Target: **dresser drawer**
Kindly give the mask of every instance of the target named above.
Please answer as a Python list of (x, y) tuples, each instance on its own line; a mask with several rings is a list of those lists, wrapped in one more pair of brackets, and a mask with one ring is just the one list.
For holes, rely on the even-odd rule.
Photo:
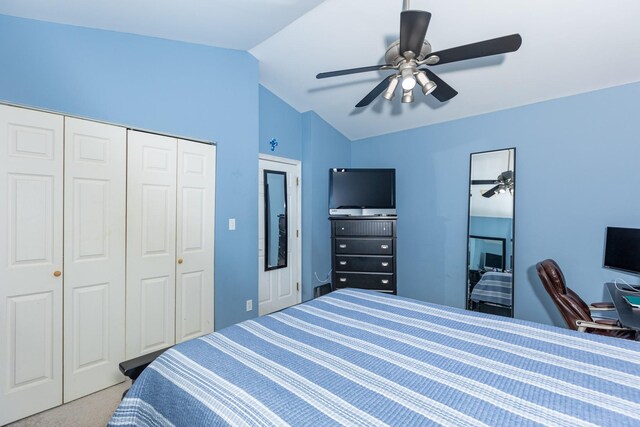
[(393, 226), (394, 222), (391, 220), (334, 220), (334, 236), (369, 236), (392, 237), (394, 234)]
[(395, 277), (393, 274), (375, 273), (370, 274), (366, 273), (335, 273), (335, 287), (340, 288), (355, 287), (365, 289), (389, 291), (395, 291)]
[(372, 272), (381, 272), (394, 273), (393, 257), (365, 256), (336, 255), (335, 260), (335, 265), (334, 267), (336, 271), (349, 271)]
[(393, 255), (393, 239), (376, 238), (372, 239), (369, 238), (363, 239), (335, 238), (335, 254), (342, 254), (387, 255)]

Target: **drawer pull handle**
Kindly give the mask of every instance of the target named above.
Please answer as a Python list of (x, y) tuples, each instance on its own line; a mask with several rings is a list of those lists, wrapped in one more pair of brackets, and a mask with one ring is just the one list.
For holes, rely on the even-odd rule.
[(381, 249), (388, 249), (389, 247), (389, 245), (383, 244), (381, 245)]
[(340, 243), (339, 248), (344, 249), (348, 246), (345, 244), (341, 244)]
[(387, 262), (383, 262), (380, 264), (384, 267), (386, 267), (390, 264)]
[(339, 264), (343, 266), (347, 265), (347, 261), (340, 261)]
[(382, 279), (381, 282), (383, 284), (388, 284), (389, 282), (389, 280), (387, 279)]
[(348, 280), (345, 278), (339, 278), (339, 281), (344, 283), (345, 282)]

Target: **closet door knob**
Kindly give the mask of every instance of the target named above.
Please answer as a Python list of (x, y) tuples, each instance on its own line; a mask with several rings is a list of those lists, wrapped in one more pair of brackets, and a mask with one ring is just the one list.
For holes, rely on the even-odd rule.
[(61, 271), (54, 271), (53, 275), (56, 277), (60, 277), (62, 273)]
[(184, 262), (183, 258), (180, 258), (177, 260), (178, 264), (182, 264)]

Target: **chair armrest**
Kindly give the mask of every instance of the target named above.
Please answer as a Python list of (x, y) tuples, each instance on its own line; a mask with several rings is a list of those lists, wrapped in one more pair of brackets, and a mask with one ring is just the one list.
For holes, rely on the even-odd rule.
[(600, 318), (598, 318), (593, 320), (595, 321), (593, 322), (604, 325), (616, 326), (620, 326), (618, 320), (616, 319)]
[(592, 322), (581, 320), (576, 320), (576, 324), (578, 328), (578, 331), (583, 332), (588, 328), (595, 329), (608, 330), (615, 331), (613, 330), (622, 331), (630, 330), (632, 329), (621, 327), (616, 325), (612, 325), (604, 323), (600, 323)]
[(145, 368), (159, 356), (168, 349), (163, 349), (157, 351), (140, 356), (120, 363), (119, 368), (122, 373), (133, 381), (135, 381)]
[(589, 306), (589, 310), (591, 311), (606, 310), (614, 310), (615, 306), (611, 303), (607, 302), (594, 302), (596, 303), (591, 303)]

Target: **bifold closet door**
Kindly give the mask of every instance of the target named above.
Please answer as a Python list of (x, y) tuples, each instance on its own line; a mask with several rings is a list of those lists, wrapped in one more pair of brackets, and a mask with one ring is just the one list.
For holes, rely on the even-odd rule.
[(214, 303), (214, 211), (216, 146), (190, 141), (178, 140), (177, 207), (177, 253), (178, 259), (176, 279), (176, 342), (180, 342), (212, 332), (214, 327), (213, 311)]
[(67, 402), (124, 381), (117, 365), (125, 358), (125, 254), (126, 184), (126, 129), (119, 127), (73, 118), (65, 118), (65, 140), (64, 277), (64, 401)]
[(175, 341), (175, 287), (176, 257), (176, 179), (177, 139), (136, 131), (128, 131), (127, 217), (126, 323), (126, 359), (131, 358), (173, 345)]
[(4, 424), (61, 404), (62, 399), (62, 311), (63, 279), (62, 275), (63, 185), (63, 116), (0, 105), (0, 197), (2, 201), (0, 212), (0, 424)]

